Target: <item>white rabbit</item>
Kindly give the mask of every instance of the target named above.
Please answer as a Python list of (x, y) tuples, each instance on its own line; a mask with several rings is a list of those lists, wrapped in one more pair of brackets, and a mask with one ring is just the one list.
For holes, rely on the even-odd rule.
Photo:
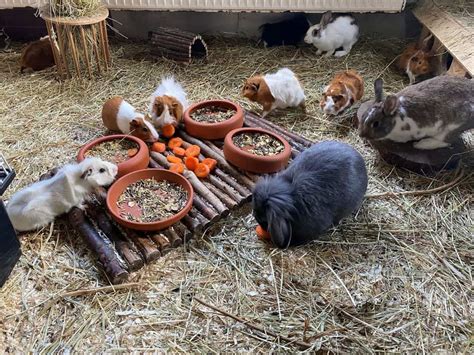
[(283, 68), (274, 73), (253, 76), (247, 79), (242, 90), (242, 95), (250, 100), (258, 103), (263, 106), (263, 110), (262, 117), (265, 117), (268, 113), (276, 108), (280, 108), (295, 107), (299, 106), (305, 109), (305, 96), (304, 91), (296, 75), (289, 68)]
[(182, 121), (184, 112), (188, 106), (187, 95), (182, 86), (172, 77), (165, 77), (161, 82), (151, 97), (149, 109), (153, 124), (158, 128), (162, 128), (163, 126), (172, 124), (172, 125), (177, 126)]
[(37, 229), (45, 226), (52, 222), (57, 216), (67, 212), (74, 207), (78, 207), (82, 208), (85, 201), (95, 188), (111, 184), (114, 180), (117, 173), (117, 166), (111, 163), (95, 158), (88, 158), (78, 164), (69, 164), (60, 169), (52, 178), (37, 182), (15, 193), (11, 198), (7, 205), (7, 213), (14, 227), (18, 231), (28, 231)]
[[(359, 28), (354, 19), (351, 15), (342, 15), (333, 17), (331, 11), (324, 13), (319, 24), (314, 25), (309, 28), (304, 39), (307, 44), (312, 44), (318, 49), (317, 54), (319, 55), (326, 51), (325, 57), (329, 57), (333, 55), (336, 57), (341, 57), (349, 53), (353, 45), (357, 42), (359, 34)], [(335, 51), (342, 46), (343, 50)]]

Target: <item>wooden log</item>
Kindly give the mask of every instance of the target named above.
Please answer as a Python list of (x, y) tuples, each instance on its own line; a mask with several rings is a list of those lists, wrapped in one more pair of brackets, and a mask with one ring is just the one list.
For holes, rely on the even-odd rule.
[(153, 242), (149, 237), (141, 233), (129, 229), (125, 229), (126, 234), (128, 235), (131, 240), (137, 247), (146, 262), (149, 263), (161, 257), (161, 253), (157, 246)]
[(68, 218), (71, 225), (81, 236), (86, 242), (90, 248), (97, 256), (101, 264), (103, 265), (105, 272), (113, 284), (116, 284), (124, 282), (128, 279), (129, 274), (120, 261), (116, 252), (113, 248), (111, 244), (107, 243), (94, 228), (92, 224), (87, 219), (84, 211), (76, 207), (73, 207), (68, 214)]
[(190, 136), (186, 133), (180, 130), (178, 134), (183, 139), (192, 144), (198, 145), (200, 147), (204, 154), (216, 160), (221, 168), (225, 170), (230, 174), (238, 181), (248, 188), (253, 189), (255, 184), (252, 180), (241, 173), (235, 168), (230, 165), (225, 159), (224, 156), (216, 152), (201, 141)]
[(193, 232), (188, 229), (182, 222), (178, 222), (173, 225), (173, 228), (176, 232), (179, 237), (181, 237), (182, 241), (187, 241), (192, 238), (193, 234)]
[(92, 69), (89, 58), (89, 55), (87, 43), (85, 33), (83, 26), (79, 26), (80, 34), (84, 55), (84, 59), (86, 64), (89, 77), (89, 79), (92, 79)]
[(151, 236), (150, 237), (159, 248), (160, 251), (163, 256), (166, 254), (170, 251), (171, 251), (171, 246), (170, 242), (166, 236), (162, 233), (154, 233), (156, 234), (151, 234)]
[(188, 229), (194, 232), (195, 231), (201, 226), (201, 221), (197, 218), (196, 214), (194, 217), (189, 214), (185, 216), (184, 216), (181, 221)]
[(193, 200), (193, 206), (205, 217), (212, 223), (218, 220), (219, 218), (219, 214), (213, 207), (208, 205), (199, 195), (195, 194)]
[(179, 29), (175, 29), (163, 27), (160, 27), (150, 32), (152, 33), (151, 34), (152, 38), (157, 36), (164, 35), (175, 38), (185, 38), (191, 40), (195, 38), (200, 36), (197, 35), (191, 32), (185, 31), (183, 31)]
[(233, 199), (222, 191), (210, 183), (208, 182), (203, 182), (205, 186), (223, 202), (228, 208), (232, 209), (234, 208), (238, 205), (240, 201), (237, 201)]
[(244, 186), (239, 184), (239, 182), (229, 175), (217, 167), (216, 168), (213, 172), (214, 175), (219, 178), (233, 188), (243, 196), (247, 198), (252, 195), (252, 192), (248, 188)]
[(174, 228), (175, 227), (171, 227), (169, 228), (163, 232), (167, 237), (172, 247), (175, 248), (181, 245), (183, 242), (182, 238), (180, 237)]
[(212, 174), (210, 174), (207, 179), (210, 183), (222, 191), (231, 198), (239, 205), (243, 204), (246, 200), (247, 196), (243, 196), (236, 191), (230, 186), (220, 179)]

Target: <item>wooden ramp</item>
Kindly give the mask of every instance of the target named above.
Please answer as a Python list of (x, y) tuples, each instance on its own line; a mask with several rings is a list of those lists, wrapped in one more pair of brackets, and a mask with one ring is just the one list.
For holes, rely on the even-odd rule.
[(422, 0), (412, 11), (417, 18), (424, 26), (420, 40), (422, 40), (431, 34), (435, 37), (435, 47), (438, 53), (442, 53), (444, 51), (448, 51), (453, 57), (453, 61), (451, 65), (448, 69), (448, 73), (455, 75), (465, 76), (467, 74), (474, 77), (474, 29), (464, 25), (450, 14), (439, 7), (431, 0)]

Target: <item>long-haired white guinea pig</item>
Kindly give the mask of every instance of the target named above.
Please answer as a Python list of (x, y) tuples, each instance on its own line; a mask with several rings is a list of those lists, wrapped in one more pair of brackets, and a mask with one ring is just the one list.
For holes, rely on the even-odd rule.
[(82, 207), (88, 196), (99, 186), (107, 186), (113, 182), (117, 173), (117, 166), (113, 164), (97, 158), (88, 158), (78, 164), (72, 164), (66, 165), (57, 172), (52, 178), (37, 182), (13, 194), (7, 205), (7, 213), (14, 227), (18, 231), (31, 231), (45, 226), (52, 222), (57, 216), (67, 212), (74, 207)]
[[(329, 57), (333, 55), (336, 57), (341, 57), (349, 53), (353, 45), (357, 42), (359, 35), (359, 28), (354, 19), (351, 15), (345, 15), (333, 16), (330, 10), (329, 12), (324, 13), (319, 24), (314, 25), (309, 28), (304, 39), (306, 43), (314, 45), (318, 50), (316, 55), (319, 55), (326, 51), (325, 57)], [(336, 50), (342, 46), (342, 50), (336, 51)]]
[(102, 109), (102, 119), (105, 127), (112, 131), (119, 131), (124, 134), (129, 134), (143, 140), (143, 141), (152, 143), (158, 140), (159, 136), (156, 130), (150, 122), (145, 117), (142, 113), (137, 112), (133, 106), (119, 96), (114, 96), (105, 102)]
[(153, 94), (152, 93), (149, 109), (153, 124), (158, 128), (168, 125), (178, 126), (178, 124), (182, 121), (184, 112), (188, 106), (187, 95), (182, 86), (172, 77), (167, 77), (162, 79), (159, 85)]
[(265, 117), (268, 113), (276, 108), (300, 107), (305, 111), (305, 96), (304, 91), (296, 75), (289, 68), (283, 68), (274, 73), (253, 76), (247, 79), (242, 89), (242, 95), (252, 101), (261, 104), (263, 107), (262, 117)]

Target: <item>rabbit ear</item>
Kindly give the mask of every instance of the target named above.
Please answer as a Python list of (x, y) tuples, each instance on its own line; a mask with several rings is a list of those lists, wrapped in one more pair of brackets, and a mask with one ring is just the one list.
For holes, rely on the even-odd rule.
[(290, 222), (284, 218), (280, 216), (276, 216), (269, 208), (266, 213), (270, 214), (267, 216), (268, 220), (268, 230), (271, 237), (272, 242), (278, 247), (283, 249), (288, 247), (290, 245), (292, 237), (292, 228)]
[(430, 52), (434, 44), (434, 40), (435, 40), (434, 36), (431, 34), (424, 39), (423, 38), (421, 49), (425, 52)]
[(374, 85), (375, 98), (375, 102), (381, 102), (383, 98), (383, 79), (379, 78), (375, 80)]
[(321, 28), (325, 28), (330, 22), (332, 18), (332, 12), (330, 11), (328, 11), (323, 14), (323, 15), (320, 22)]
[(398, 100), (397, 96), (393, 95), (388, 95), (384, 103), (384, 107), (383, 110), (385, 115), (392, 116), (396, 111), (399, 105), (398, 104)]

